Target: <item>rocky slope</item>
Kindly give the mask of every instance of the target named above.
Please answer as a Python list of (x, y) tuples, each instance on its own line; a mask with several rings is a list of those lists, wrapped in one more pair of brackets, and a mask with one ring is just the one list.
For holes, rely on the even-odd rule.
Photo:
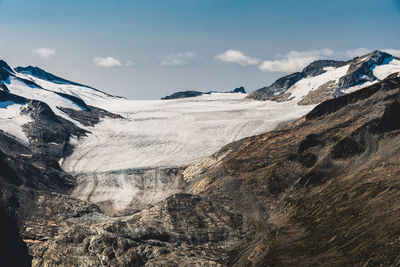
[[(192, 91), (180, 91), (167, 96), (161, 98), (162, 100), (177, 99), (183, 98), (194, 97), (204, 95), (208, 95), (212, 93), (221, 93), (221, 92), (213, 91), (206, 92)], [(240, 87), (228, 92), (223, 92), (224, 93), (241, 93), (246, 94), (244, 87)]]
[[(111, 218), (104, 215), (94, 206), (54, 193), (32, 198), (29, 221), (22, 220), (20, 231), (36, 266), (74, 265), (83, 266), (103, 266), (210, 265), (307, 266), (324, 265), (337, 266), (350, 265), (377, 266), (394, 266), (400, 263), (399, 223), (397, 219), (400, 215), (398, 195), (400, 189), (399, 176), (400, 90), (400, 75), (395, 74), (379, 83), (356, 92), (322, 103), (302, 119), (287, 127), (265, 134), (244, 139), (226, 146), (213, 156), (187, 168), (182, 173), (183, 186), (182, 191), (151, 207), (129, 216)], [(25, 205), (16, 205), (17, 214), (25, 213)]]
[(400, 60), (387, 53), (379, 51), (374, 51), (372, 53), (346, 61), (320, 60), (312, 63), (303, 69), (303, 71), (291, 74), (281, 78), (271, 85), (257, 90), (247, 96), (251, 99), (264, 100), (285, 101), (294, 100), (300, 105), (306, 105), (317, 104), (328, 99), (334, 98), (352, 91), (368, 86), (385, 78), (392, 73), (400, 71)]

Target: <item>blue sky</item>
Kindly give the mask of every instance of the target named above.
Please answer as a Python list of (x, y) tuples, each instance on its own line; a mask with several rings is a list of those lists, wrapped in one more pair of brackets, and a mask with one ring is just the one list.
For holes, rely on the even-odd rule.
[(319, 58), (330, 58), (345, 59), (375, 49), (400, 49), (400, 1), (390, 0), (338, 0), (334, 1), (296, 0), (265, 1), (261, 0), (148, 0), (144, 1), (100, 0), (73, 0), (65, 1), (43, 0), (0, 0), (0, 45), (1, 57), (14, 67), (20, 65), (36, 65), (63, 77), (90, 85), (102, 90), (134, 99), (156, 99), (178, 90), (230, 90), (242, 85), (249, 91), (268, 85), (276, 79), (289, 72), (296, 71), (309, 61)]

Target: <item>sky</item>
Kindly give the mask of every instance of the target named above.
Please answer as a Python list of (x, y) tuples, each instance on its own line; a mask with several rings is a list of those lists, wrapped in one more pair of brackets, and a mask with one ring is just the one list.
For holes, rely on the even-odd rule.
[(376, 49), (390, 51), (400, 56), (400, 0), (338, 0), (332, 1), (310, 0), (281, 0), (277, 1), (255, 0), (78, 0), (61, 1), (47, 0), (0, 0), (0, 58), (8, 62), (12, 67), (32, 65), (40, 67), (58, 76), (88, 85), (115, 95), (120, 95), (132, 99), (157, 99), (177, 91), (189, 90), (210, 91), (229, 91), (241, 86), (250, 91), (269, 85), (278, 78), (289, 73), (301, 70), (307, 64), (317, 59), (349, 59)]

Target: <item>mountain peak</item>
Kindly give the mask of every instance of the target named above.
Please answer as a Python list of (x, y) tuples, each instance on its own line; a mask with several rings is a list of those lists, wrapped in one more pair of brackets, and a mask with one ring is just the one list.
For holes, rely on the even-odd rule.
[(325, 60), (318, 60), (311, 63), (302, 70), (302, 74), (303, 73), (308, 76), (316, 76), (321, 74), (325, 72), (324, 68), (329, 67), (335, 67), (335, 68), (343, 66), (347, 64), (347, 61), (326, 60)]
[(67, 80), (60, 77), (52, 74), (36, 66), (32, 66), (22, 67), (20, 66), (15, 68), (15, 71), (19, 73), (26, 74), (48, 81), (58, 84), (67, 84), (91, 88), (91, 87)]
[(0, 60), (0, 68), (1, 68), (9, 72), (10, 73), (14, 73), (14, 71), (4, 60)]
[(376, 50), (367, 54), (348, 61), (322, 60), (318, 60), (313, 62), (303, 69), (302, 72), (297, 72), (286, 76), (278, 80), (271, 85), (257, 90), (248, 95), (248, 98), (260, 100), (288, 101), (294, 99), (299, 101), (298, 104), (305, 105), (316, 104), (330, 98), (334, 98), (345, 93), (346, 90), (356, 90), (366, 86), (378, 80), (382, 80), (392, 73), (397, 72), (400, 68), (398, 59), (383, 51)]
[(5, 81), (9, 78), (10, 74), (11, 74), (15, 73), (11, 67), (3, 60), (0, 60), (0, 81)]

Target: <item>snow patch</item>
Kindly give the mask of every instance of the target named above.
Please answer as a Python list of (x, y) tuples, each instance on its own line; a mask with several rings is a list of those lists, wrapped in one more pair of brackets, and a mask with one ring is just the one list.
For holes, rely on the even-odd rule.
[(13, 136), (23, 143), (25, 144), (29, 144), (29, 140), (23, 131), (22, 126), (27, 123), (33, 121), (30, 116), (21, 114), (22, 109), (26, 107), (26, 105), (17, 104), (11, 101), (7, 101), (3, 102), (0, 102), (0, 130), (8, 134)]
[(298, 102), (304, 97), (311, 91), (316, 90), (320, 86), (330, 81), (338, 82), (340, 78), (344, 76), (347, 72), (350, 66), (348, 65), (337, 68), (332, 67), (324, 68), (328, 71), (317, 76), (311, 77), (306, 78), (302, 79), (296, 83), (290, 88), (288, 90), (292, 97), (294, 97), (293, 101)]
[(381, 65), (375, 66), (375, 68), (371, 71), (373, 71), (373, 75), (380, 80), (382, 80), (389, 76), (390, 75), (397, 72), (400, 72), (400, 60), (391, 58), (388, 59), (392, 59), (391, 60)]

